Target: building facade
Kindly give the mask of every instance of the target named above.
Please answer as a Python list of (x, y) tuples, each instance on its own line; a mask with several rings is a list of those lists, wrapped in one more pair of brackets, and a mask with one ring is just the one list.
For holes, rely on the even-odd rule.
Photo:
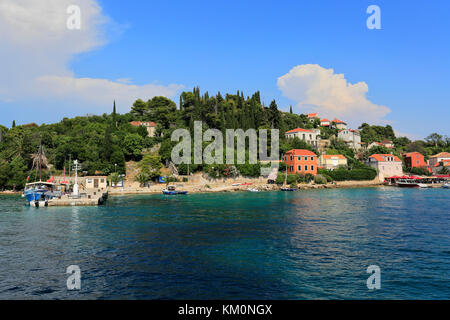
[(287, 166), (287, 174), (309, 174), (316, 175), (317, 173), (318, 159), (316, 154), (308, 150), (302, 149), (293, 149), (285, 153), (284, 157), (283, 155), (283, 159)]
[(343, 129), (345, 130), (340, 130), (338, 133), (338, 139), (340, 139), (346, 142), (349, 147), (355, 150), (360, 150), (362, 147), (361, 140), (361, 136), (359, 131), (350, 129)]
[(297, 129), (291, 130), (286, 132), (285, 134), (286, 138), (292, 138), (297, 137), (300, 139), (317, 148), (319, 146), (320, 138), (320, 129), (314, 129), (310, 130), (306, 129), (298, 128)]
[(346, 157), (342, 155), (324, 155), (324, 154), (319, 157), (318, 161), (318, 165), (319, 167), (323, 167), (324, 169), (333, 170), (338, 168), (341, 167), (347, 166), (348, 162)]
[(431, 156), (430, 157), (428, 163), (431, 168), (435, 166), (438, 163), (445, 160), (450, 160), (450, 153), (448, 152), (441, 152), (441, 153)]
[(399, 158), (391, 154), (373, 154), (368, 158), (367, 163), (370, 166), (376, 169), (378, 173), (378, 177), (380, 181), (384, 181), (386, 177), (387, 178), (394, 176), (403, 176), (402, 162)]
[(156, 123), (152, 122), (145, 122), (137, 121), (134, 121), (130, 122), (131, 125), (136, 127), (143, 126), (147, 129), (148, 135), (150, 137), (155, 137), (156, 125)]
[(405, 166), (408, 168), (423, 168), (427, 167), (427, 163), (426, 163), (423, 155), (418, 152), (411, 152), (403, 155), (404, 163), (405, 161)]
[(342, 130), (347, 129), (347, 124), (344, 122), (336, 118), (333, 121), (332, 119), (332, 123), (334, 123), (334, 125), (337, 129)]

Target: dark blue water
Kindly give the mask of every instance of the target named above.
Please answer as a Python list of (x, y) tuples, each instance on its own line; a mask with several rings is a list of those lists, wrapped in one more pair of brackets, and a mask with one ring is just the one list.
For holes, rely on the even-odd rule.
[[(175, 197), (141, 196), (111, 197), (105, 207), (35, 208), (25, 207), (23, 198), (12, 196), (0, 196), (0, 299), (289, 299), (450, 299), (450, 190), (440, 189), (429, 190), (384, 188), (319, 190), (290, 193), (275, 192), (192, 195)], [(76, 292), (68, 291), (66, 269), (70, 265), (79, 265), (82, 273), (82, 289)], [(368, 290), (366, 269), (370, 264), (381, 267), (381, 290)]]

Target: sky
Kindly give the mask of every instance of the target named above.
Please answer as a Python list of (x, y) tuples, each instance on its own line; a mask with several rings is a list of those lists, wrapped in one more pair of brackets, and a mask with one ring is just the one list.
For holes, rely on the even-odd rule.
[[(211, 94), (243, 92), (249, 96), (259, 89), (266, 105), (275, 98), (280, 109), (288, 111), (291, 104), (295, 113), (318, 112), (320, 117), (331, 119), (336, 117), (349, 123), (355, 129), (362, 123), (393, 126), (398, 135), (420, 140), (434, 132), (450, 136), (450, 18), (450, 2), (446, 0), (426, 1), (386, 1), (374, 0), (324, 1), (263, 1), (239, 0), (218, 1), (128, 0), (0, 0), (0, 124), (10, 127), (14, 119), (17, 124), (36, 123), (52, 123), (78, 115), (110, 113), (115, 99), (119, 113), (126, 113), (137, 98), (145, 100), (161, 95), (178, 102), (179, 93), (197, 86)], [(381, 29), (369, 29), (366, 22), (373, 13), (366, 13), (371, 4), (380, 8)], [(80, 9), (80, 29), (68, 29), (67, 22), (73, 22), (74, 11), (67, 10), (72, 4)]]

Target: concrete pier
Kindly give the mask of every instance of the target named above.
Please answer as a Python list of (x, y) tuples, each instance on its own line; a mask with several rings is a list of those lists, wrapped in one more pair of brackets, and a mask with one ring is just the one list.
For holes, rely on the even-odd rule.
[(92, 192), (84, 194), (80, 197), (72, 197), (69, 195), (65, 195), (60, 198), (55, 198), (50, 200), (44, 201), (40, 201), (37, 203), (31, 203), (30, 205), (41, 207), (48, 206), (48, 207), (55, 206), (97, 206), (105, 204), (108, 197), (108, 191), (104, 192)]

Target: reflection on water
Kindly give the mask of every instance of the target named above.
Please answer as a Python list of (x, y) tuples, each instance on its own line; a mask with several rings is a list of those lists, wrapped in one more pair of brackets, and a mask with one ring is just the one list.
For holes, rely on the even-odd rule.
[[(449, 298), (450, 247), (448, 205), (448, 190), (420, 190), (385, 188), (316, 190), (287, 193), (280, 192), (191, 195), (185, 197), (145, 196), (111, 197), (105, 207), (30, 208), (23, 205), (23, 199), (16, 197), (0, 197), (0, 298), (7, 299), (29, 298), (38, 299), (267, 299), (356, 299), (367, 298), (384, 299)], [(65, 271), (68, 265), (80, 265), (82, 272), (82, 291), (68, 292), (65, 285), (67, 277)], [(367, 267), (373, 264), (380, 265), (382, 274), (382, 290), (370, 291), (366, 288)]]

